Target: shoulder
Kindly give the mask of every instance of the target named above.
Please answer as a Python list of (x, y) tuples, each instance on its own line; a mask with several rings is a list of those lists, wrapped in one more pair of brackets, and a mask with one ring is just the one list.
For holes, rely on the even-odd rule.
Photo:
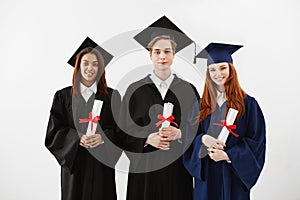
[(174, 82), (176, 83), (180, 83), (181, 86), (185, 86), (192, 87), (195, 91), (196, 89), (196, 87), (191, 83), (178, 77), (178, 76), (174, 74), (175, 78), (174, 76)]
[[(183, 93), (188, 95), (190, 96), (191, 94), (196, 96), (196, 99), (199, 99), (200, 97), (198, 92), (195, 86), (191, 83), (178, 77), (174, 74), (174, 77), (175, 75), (173, 82), (174, 80), (174, 88), (176, 88), (176, 90), (183, 92)], [(194, 98), (193, 101), (194, 103)]]
[(118, 90), (116, 89), (115, 89), (108, 87), (108, 96), (111, 97), (120, 97), (120, 94)]
[(249, 114), (252, 115), (250, 114), (256, 113), (256, 115), (259, 115), (263, 116), (263, 114), (258, 102), (257, 101), (255, 98), (247, 94), (247, 95), (244, 101), (245, 107), (245, 111), (249, 116)]
[(66, 87), (56, 91), (56, 94), (70, 94), (71, 88), (73, 87), (69, 86), (67, 87)]
[(126, 91), (125, 95), (130, 95), (138, 89), (149, 84), (152, 84), (153, 83), (149, 76), (151, 75), (147, 75), (146, 77), (132, 83), (128, 86)]
[(54, 98), (56, 99), (59, 98), (66, 98), (71, 96), (71, 88), (73, 87), (69, 86), (67, 87), (66, 87), (56, 91)]
[(245, 106), (249, 106), (258, 105), (258, 104), (257, 100), (253, 97), (247, 94), (247, 95), (244, 100), (244, 102)]

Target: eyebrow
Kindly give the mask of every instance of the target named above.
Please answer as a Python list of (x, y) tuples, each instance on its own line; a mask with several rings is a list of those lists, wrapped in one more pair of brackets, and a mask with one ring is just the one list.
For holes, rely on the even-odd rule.
[(218, 67), (225, 67), (223, 66), (227, 67), (227, 65), (225, 64), (223, 64)]
[[(87, 60), (83, 60), (81, 61), (90, 62)], [(94, 62), (98, 62), (96, 59), (95, 61), (91, 61), (94, 63)]]
[(172, 48), (166, 48), (164, 49), (157, 48), (153, 49), (154, 51), (159, 50), (172, 50)]

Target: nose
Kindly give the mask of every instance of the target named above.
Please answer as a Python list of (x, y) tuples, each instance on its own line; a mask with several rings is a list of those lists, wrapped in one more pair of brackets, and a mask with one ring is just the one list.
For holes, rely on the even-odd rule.
[(221, 71), (220, 70), (216, 70), (216, 72), (215, 72), (217, 77), (221, 76)]
[(87, 68), (89, 71), (93, 69), (92, 64), (89, 64)]
[(166, 55), (164, 52), (161, 52), (159, 55), (160, 60), (161, 59), (165, 59)]

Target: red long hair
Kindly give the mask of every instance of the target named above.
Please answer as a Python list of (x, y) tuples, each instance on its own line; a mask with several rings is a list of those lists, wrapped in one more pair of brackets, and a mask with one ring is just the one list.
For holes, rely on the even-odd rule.
[[(237, 120), (244, 112), (244, 100), (247, 94), (246, 93), (241, 87), (238, 81), (238, 78), (237, 73), (232, 63), (228, 63), (229, 65), (229, 76), (226, 81), (224, 85), (225, 87), (225, 92), (227, 100), (227, 109), (226, 114), (228, 110), (228, 108), (233, 108), (239, 111), (238, 113)], [(206, 76), (206, 80), (205, 82), (203, 94), (200, 103), (200, 112), (196, 120), (198, 122), (200, 122), (206, 119), (209, 114), (213, 113), (216, 109), (217, 91), (215, 83), (213, 82), (211, 78), (208, 70), (207, 69)]]
[(82, 76), (80, 70), (80, 64), (83, 56), (86, 54), (90, 53), (95, 55), (98, 61), (98, 69), (99, 67), (98, 73), (96, 77), (96, 81), (98, 81), (97, 88), (97, 94), (108, 94), (108, 89), (105, 76), (105, 64), (104, 59), (102, 55), (97, 49), (89, 47), (87, 47), (79, 52), (76, 57), (75, 66), (73, 76), (72, 84), (71, 95), (76, 95), (80, 94), (80, 82), (82, 78)]

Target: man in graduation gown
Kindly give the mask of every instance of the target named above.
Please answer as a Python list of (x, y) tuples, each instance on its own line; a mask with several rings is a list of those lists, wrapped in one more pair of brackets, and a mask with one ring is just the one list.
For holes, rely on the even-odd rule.
[[(130, 85), (127, 90), (123, 98), (120, 113), (120, 127), (123, 133), (123, 146), (130, 161), (130, 169), (128, 177), (127, 200), (180, 200), (184, 199), (189, 200), (193, 199), (193, 185), (192, 178), (188, 173), (184, 167), (182, 159), (183, 147), (182, 139), (184, 134), (184, 122), (195, 100), (199, 98), (197, 91), (193, 85), (183, 80), (171, 71), (171, 67), (175, 53), (176, 41), (180, 47), (178, 51), (183, 48), (181, 44), (190, 39), (180, 40), (170, 39), (170, 29), (162, 30), (155, 29), (155, 31), (144, 30), (134, 38), (140, 43), (144, 43), (148, 48), (154, 67), (153, 72), (142, 79)], [(160, 129), (160, 124), (164, 119), (158, 116), (163, 114), (163, 104), (168, 102), (174, 105), (172, 117), (174, 118), (169, 119), (171, 126), (167, 128)], [(177, 27), (170, 22), (166, 17), (163, 17), (156, 22), (152, 26), (161, 23), (172, 28)], [(157, 35), (150, 35), (155, 32)], [(146, 42), (141, 38), (146, 38)]]
[[(114, 167), (121, 153), (113, 144), (116, 138), (115, 135), (117, 125), (114, 119), (117, 115), (120, 107), (121, 99), (118, 91), (107, 87), (107, 94), (99, 92), (99, 82), (96, 81), (89, 87), (84, 86), (83, 77), (80, 83), (80, 94), (75, 94), (74, 89), (71, 95), (72, 87), (67, 87), (56, 92), (51, 109), (50, 114), (45, 142), (45, 146), (55, 157), (61, 167), (61, 199), (66, 200), (91, 200), (102, 199), (117, 200), (115, 180), (115, 172)], [(79, 123), (80, 119), (88, 119), (93, 107), (94, 100), (99, 100), (103, 101), (102, 108), (98, 115), (100, 118), (99, 122), (95, 121), (94, 125), (95, 133), (93, 136), (100, 134), (102, 143), (97, 145), (88, 147), (81, 144), (81, 139), (86, 133), (88, 128), (90, 128), (89, 123)], [(86, 46), (96, 47), (96, 49), (101, 48), (92, 42), (88, 37), (73, 56), (76, 56), (78, 51), (86, 50)], [(75, 58), (68, 62), (75, 67)], [(111, 58), (105, 60), (107, 64)], [(79, 80), (77, 76), (75, 83)], [(106, 79), (102, 77), (102, 81)]]

